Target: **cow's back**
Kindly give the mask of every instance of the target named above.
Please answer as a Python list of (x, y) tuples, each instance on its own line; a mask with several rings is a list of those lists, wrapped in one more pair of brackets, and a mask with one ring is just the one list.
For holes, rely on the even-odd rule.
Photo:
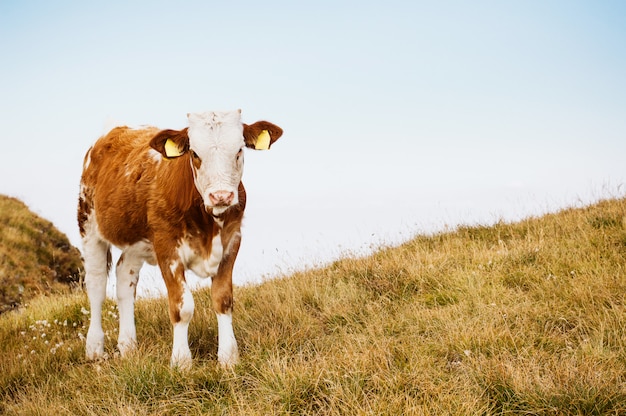
[(148, 237), (147, 216), (147, 205), (151, 188), (161, 156), (150, 148), (149, 143), (151, 139), (159, 130), (155, 128), (133, 129), (126, 127), (117, 127), (98, 140), (86, 154), (81, 182), (81, 200), (79, 204), (79, 225), (82, 231), (81, 216), (85, 221), (94, 211), (99, 232), (105, 239), (117, 246), (129, 245)]

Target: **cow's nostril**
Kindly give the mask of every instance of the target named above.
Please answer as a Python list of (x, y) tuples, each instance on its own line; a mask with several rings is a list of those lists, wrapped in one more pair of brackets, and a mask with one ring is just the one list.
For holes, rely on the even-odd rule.
[(210, 202), (215, 206), (223, 206), (230, 205), (234, 198), (234, 192), (224, 191), (217, 191), (209, 194)]

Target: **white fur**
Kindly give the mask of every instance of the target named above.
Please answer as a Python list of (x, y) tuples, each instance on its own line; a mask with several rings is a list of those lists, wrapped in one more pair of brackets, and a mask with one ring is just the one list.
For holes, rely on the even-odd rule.
[[(83, 165), (83, 170), (86, 170), (89, 166), (91, 162), (91, 149), (89, 149), (85, 157)], [(82, 184), (81, 187), (82, 189)]]
[(98, 231), (96, 220), (95, 213), (93, 210), (84, 225), (85, 234), (83, 239), (84, 264), (86, 273), (85, 278), (85, 286), (89, 296), (91, 314), (90, 323), (86, 340), (86, 355), (88, 359), (92, 360), (105, 358), (104, 349), (104, 333), (102, 327), (102, 306), (106, 296), (107, 272), (107, 254), (109, 250), (109, 245), (103, 240)]
[(232, 323), (232, 312), (228, 312), (224, 314), (217, 313), (218, 331), (218, 361), (222, 367), (231, 367), (235, 365), (239, 362), (239, 358), (237, 342), (235, 338)]
[(223, 256), (223, 247), (221, 237), (221, 233), (219, 233), (212, 239), (212, 248), (211, 253), (208, 260), (206, 261), (207, 265), (208, 276), (213, 276), (217, 274), (218, 268)]
[[(213, 207), (209, 197), (211, 193), (220, 191), (233, 192), (234, 196), (231, 206), (238, 203), (238, 186), (241, 180), (243, 171), (243, 157), (239, 152), (244, 147), (243, 130), (240, 111), (193, 113), (188, 115), (189, 126), (188, 131), (190, 149), (196, 153), (202, 162), (199, 168), (194, 171), (195, 184), (207, 207)], [(225, 209), (219, 206), (214, 212), (219, 215)]]
[(134, 302), (136, 294), (136, 288), (139, 276), (139, 272), (145, 260), (152, 264), (156, 261), (151, 243), (147, 241), (141, 241), (124, 249), (116, 268), (117, 288), (117, 295), (119, 314), (119, 325), (118, 348), (123, 356), (135, 348), (137, 340), (134, 313)]
[(234, 244), (239, 244), (241, 241), (241, 233), (238, 231), (234, 233), (227, 245), (225, 253), (229, 255), (233, 248)]
[[(228, 208), (229, 207), (213, 207), (212, 210), (214, 215), (220, 215), (224, 213)], [(235, 196), (236, 200), (238, 198), (237, 194), (234, 195), (237, 195)]]
[(173, 344), (171, 360), (171, 366), (186, 369), (190, 367), (192, 362), (192, 358), (188, 343), (188, 327), (194, 311), (194, 301), (192, 293), (187, 284), (183, 281), (183, 293), (181, 302), (179, 306), (181, 320), (173, 325)]
[(206, 277), (215, 276), (223, 256), (223, 249), (220, 234), (217, 234), (212, 241), (212, 249), (209, 258), (206, 259), (199, 255), (190, 248), (186, 241), (182, 242), (177, 251), (186, 268), (191, 270), (199, 277), (205, 278)]
[(176, 272), (180, 264), (181, 263), (177, 260), (172, 260), (169, 267), (170, 269), (171, 274), (174, 276), (176, 275)]
[(148, 151), (149, 156), (154, 162), (159, 163), (160, 163), (163, 158), (162, 154), (160, 153), (154, 149), (150, 148)]

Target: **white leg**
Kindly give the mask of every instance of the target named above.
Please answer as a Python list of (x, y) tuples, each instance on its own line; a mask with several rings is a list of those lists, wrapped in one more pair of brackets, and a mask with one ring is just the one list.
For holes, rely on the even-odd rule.
[(237, 342), (235, 338), (232, 323), (232, 312), (228, 312), (223, 314), (217, 313), (218, 331), (218, 361), (222, 367), (230, 368), (237, 364), (238, 364), (239, 359)]
[(118, 348), (122, 356), (133, 350), (136, 346), (137, 341), (134, 311), (134, 304), (136, 293), (136, 288), (140, 271), (143, 261), (140, 257), (134, 256), (132, 250), (126, 250), (121, 256), (116, 267), (117, 289), (116, 287), (119, 313), (119, 325)]
[(102, 306), (106, 296), (106, 284), (107, 284), (109, 247), (105, 242), (92, 235), (87, 235), (83, 240), (84, 259), (85, 269), (85, 285), (90, 303), (91, 315), (89, 327), (86, 340), (86, 357), (90, 360), (105, 358), (104, 349), (104, 333), (102, 327)]
[(173, 324), (173, 346), (171, 359), (170, 363), (172, 367), (177, 367), (181, 369), (187, 369), (191, 367), (192, 362), (192, 358), (188, 343), (188, 331), (189, 323), (193, 315), (194, 309), (194, 300), (191, 291), (185, 282), (182, 283), (183, 290), (182, 299), (179, 310), (180, 312), (180, 321)]

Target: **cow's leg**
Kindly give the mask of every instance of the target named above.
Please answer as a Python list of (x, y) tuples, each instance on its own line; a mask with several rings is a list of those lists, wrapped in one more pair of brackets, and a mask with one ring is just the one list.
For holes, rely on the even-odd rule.
[[(182, 369), (190, 368), (192, 362), (192, 358), (188, 342), (188, 327), (194, 312), (194, 300), (191, 291), (184, 280), (181, 282), (182, 294), (177, 307), (179, 314), (178, 319), (173, 322), (173, 342), (172, 355), (170, 363), (171, 367), (178, 367)], [(170, 301), (170, 311), (172, 308), (172, 301)]]
[(175, 259), (168, 264), (163, 264), (159, 261), (160, 267), (167, 287), (170, 318), (173, 326), (173, 345), (170, 366), (182, 369), (186, 369), (190, 367), (192, 362), (192, 358), (188, 342), (188, 327), (194, 312), (194, 300), (191, 291), (186, 282), (184, 274), (184, 267), (182, 263), (179, 259)]
[(93, 233), (87, 233), (83, 238), (83, 244), (85, 275), (85, 285), (90, 304), (91, 314), (90, 323), (86, 340), (86, 355), (87, 359), (94, 360), (105, 357), (104, 350), (104, 333), (102, 327), (102, 306), (106, 296), (106, 290), (107, 278), (111, 260), (110, 246)]
[(232, 325), (233, 301), (232, 272), (235, 260), (240, 246), (241, 236), (239, 229), (224, 236), (224, 254), (216, 275), (212, 280), (212, 285), (211, 290), (213, 307), (217, 317), (218, 329), (218, 361), (223, 368), (230, 368), (239, 363), (238, 348)]
[(134, 303), (136, 295), (136, 289), (139, 277), (139, 273), (144, 261), (144, 256), (146, 243), (141, 242), (127, 248), (121, 255), (116, 268), (117, 286), (116, 290), (118, 303), (119, 315), (119, 325), (118, 348), (122, 356), (135, 348), (137, 343), (134, 310)]

